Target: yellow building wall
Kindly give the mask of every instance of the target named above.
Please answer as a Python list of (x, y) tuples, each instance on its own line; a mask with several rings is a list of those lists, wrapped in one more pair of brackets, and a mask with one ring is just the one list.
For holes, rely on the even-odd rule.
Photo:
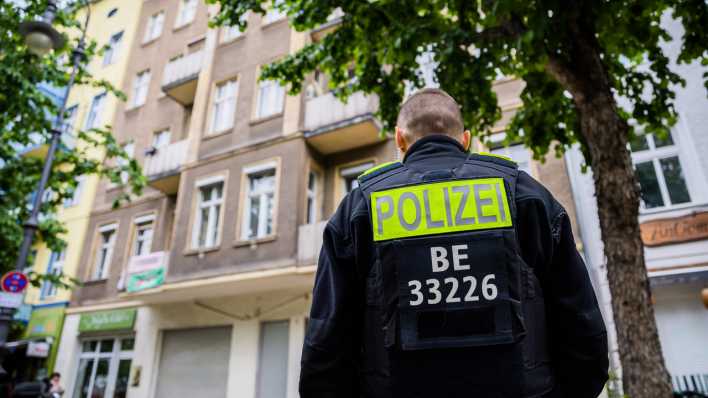
[[(99, 49), (108, 43), (113, 34), (123, 31), (117, 60), (109, 65), (103, 67), (103, 56), (98, 55), (91, 61), (89, 68), (95, 79), (103, 79), (111, 83), (115, 88), (123, 87), (130, 49), (135, 37), (140, 18), (141, 0), (101, 0), (91, 2), (91, 14), (87, 34), (89, 38), (97, 42)], [(76, 205), (59, 209), (57, 217), (65, 226), (68, 233), (63, 237), (68, 244), (63, 265), (63, 271), (65, 275), (76, 277), (83, 245), (88, 244), (91, 236), (87, 231), (88, 223), (99, 179), (95, 176), (84, 176), (83, 188)], [(88, 86), (74, 86), (69, 94), (67, 109), (78, 104), (74, 128), (78, 130), (84, 127), (92, 99), (104, 90)], [(25, 303), (35, 305), (69, 301), (71, 294), (71, 290), (59, 289), (54, 296), (41, 298), (41, 288), (31, 287), (26, 294)], [(34, 248), (37, 252), (33, 268), (34, 272), (45, 273), (52, 253), (40, 241)], [(113, 123), (119, 99), (109, 93), (100, 116), (102, 125), (109, 125)], [(84, 9), (76, 17), (83, 23), (85, 16)], [(118, 9), (112, 17), (107, 16), (112, 9)], [(101, 156), (100, 152), (95, 155)]]

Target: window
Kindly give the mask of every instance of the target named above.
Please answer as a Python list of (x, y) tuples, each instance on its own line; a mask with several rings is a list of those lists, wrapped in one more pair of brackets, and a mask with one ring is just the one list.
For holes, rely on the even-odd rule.
[[(59, 252), (52, 252), (50, 256), (49, 262), (47, 266), (46, 273), (50, 275), (61, 275), (66, 254), (66, 249)], [(40, 293), (40, 299), (43, 300), (47, 298), (52, 297), (56, 295), (57, 289), (56, 285), (49, 281), (45, 280), (42, 285)]]
[(510, 158), (517, 163), (519, 169), (531, 175), (530, 163), (531, 159), (531, 155), (529, 150), (520, 144), (515, 144), (517, 145), (504, 146), (492, 149), (490, 152), (493, 154), (505, 156)]
[[(135, 146), (133, 142), (130, 142), (123, 145), (122, 147), (128, 157), (128, 159), (122, 157), (117, 159), (119, 167), (124, 167), (128, 166), (129, 162), (134, 156)], [(128, 172), (124, 171), (121, 174), (121, 180), (122, 184), (126, 184), (128, 182), (129, 176)]]
[(123, 33), (122, 31), (113, 35), (112, 35), (110, 39), (106, 49), (104, 53), (103, 62), (103, 66), (109, 65), (115, 62), (118, 58), (118, 54), (120, 49)]
[(152, 244), (154, 227), (153, 224), (154, 216), (152, 215), (141, 217), (135, 220), (135, 232), (132, 244), (132, 256), (138, 256), (148, 254), (152, 252)]
[(691, 197), (678, 153), (678, 147), (674, 142), (673, 137), (670, 135), (663, 139), (651, 134), (644, 134), (635, 138), (630, 144), (636, 177), (640, 184), (641, 192), (641, 210), (668, 208), (691, 202)]
[(86, 118), (85, 125), (86, 130), (94, 128), (99, 127), (101, 120), (101, 115), (104, 105), (105, 105), (106, 93), (102, 93), (95, 96), (92, 101), (89, 111)]
[(99, 244), (96, 256), (95, 263), (91, 277), (92, 280), (98, 280), (107, 278), (114, 247), (117, 227), (114, 223), (103, 227), (99, 228), (98, 244)]
[(175, 27), (180, 27), (188, 24), (193, 21), (196, 13), (198, 1), (196, 0), (181, 0), (180, 2), (178, 15), (176, 20)]
[(241, 240), (247, 240), (261, 238), (273, 234), (273, 226), (276, 176), (274, 163), (264, 165), (245, 170), (246, 176), (246, 194), (243, 218), (241, 232)]
[(147, 95), (148, 93), (151, 76), (150, 70), (146, 70), (137, 74), (133, 82), (132, 97), (132, 106), (135, 107), (143, 105), (146, 101)]
[(161, 35), (164, 23), (164, 19), (165, 15), (164, 10), (150, 16), (150, 17), (147, 23), (145, 34), (143, 40), (144, 44), (157, 38)]
[(287, 396), (288, 362), (289, 340), (289, 321), (278, 321), (262, 322), (260, 329), (260, 344), (258, 366), (258, 398), (281, 398)]
[(286, 17), (286, 12), (281, 10), (280, 8), (283, 4), (283, 0), (274, 0), (270, 8), (263, 18), (263, 25), (265, 25), (277, 21)]
[(171, 138), (171, 133), (169, 129), (163, 129), (165, 130), (158, 131), (153, 134), (152, 147), (157, 150), (165, 147), (170, 144)]
[(81, 349), (74, 394), (74, 398), (103, 398), (107, 397), (120, 398), (126, 398), (129, 379), (134, 346), (134, 338), (130, 337), (106, 338), (87, 340), (82, 341)]
[(224, 182), (221, 176), (218, 180), (208, 181), (199, 186), (197, 191), (198, 201), (196, 210), (195, 221), (192, 237), (192, 247), (196, 249), (213, 247), (218, 245), (220, 241), (220, 230), (221, 216), (223, 204), (223, 196)]
[(308, 175), (307, 195), (306, 224), (312, 224), (318, 221), (318, 202), (317, 198), (318, 194), (318, 190), (319, 174), (311, 170)]
[[(237, 38), (243, 35), (245, 29), (242, 31), (240, 27), (236, 26), (225, 26), (222, 30), (221, 42), (223, 43), (228, 42)], [(245, 14), (240, 17), (240, 21), (245, 22), (248, 18), (248, 14)]]
[(236, 109), (236, 98), (238, 86), (237, 80), (231, 80), (221, 84), (216, 87), (214, 95), (213, 104), (211, 126), (211, 132), (215, 133), (224, 131), (233, 127)]
[(281, 113), (283, 111), (283, 107), (285, 92), (284, 87), (274, 80), (265, 80), (258, 83), (258, 101), (256, 111), (256, 117), (258, 119)]
[(83, 175), (77, 178), (77, 185), (73, 192), (71, 197), (65, 199), (63, 203), (64, 208), (72, 207), (76, 205), (80, 202), (81, 196), (83, 192), (83, 188), (85, 183), (85, 176)]
[(78, 110), (78, 105), (73, 105), (65, 110), (64, 117), (64, 124), (63, 133), (72, 135), (74, 131)]
[(357, 177), (365, 171), (374, 166), (374, 162), (368, 162), (361, 164), (340, 169), (340, 176), (343, 182), (344, 186), (344, 190), (345, 194), (349, 194), (351, 191), (359, 186)]

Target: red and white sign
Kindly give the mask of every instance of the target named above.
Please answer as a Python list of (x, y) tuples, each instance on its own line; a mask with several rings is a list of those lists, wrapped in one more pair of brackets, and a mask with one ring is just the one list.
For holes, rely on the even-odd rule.
[(27, 357), (46, 358), (49, 356), (50, 346), (49, 342), (29, 342), (27, 348), (26, 355)]
[(167, 252), (163, 251), (155, 252), (144, 255), (131, 257), (126, 271), (130, 274), (143, 272), (160, 268), (165, 266), (165, 264), (167, 257)]
[(26, 288), (29, 282), (27, 276), (20, 272), (16, 271), (10, 271), (5, 274), (0, 280), (0, 286), (3, 291), (13, 293), (19, 293), (23, 292)]

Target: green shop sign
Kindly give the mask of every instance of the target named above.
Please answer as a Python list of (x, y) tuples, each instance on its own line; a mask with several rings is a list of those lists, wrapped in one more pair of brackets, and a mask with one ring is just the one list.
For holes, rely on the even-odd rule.
[(53, 306), (55, 307), (38, 308), (33, 310), (31, 314), (29, 323), (25, 333), (25, 338), (51, 337), (58, 338), (60, 335), (64, 317), (65, 307), (63, 306)]
[(106, 331), (132, 329), (133, 327), (136, 315), (136, 308), (130, 309), (122, 309), (96, 312), (92, 313), (82, 314), (80, 318), (79, 327), (79, 332), (85, 332)]

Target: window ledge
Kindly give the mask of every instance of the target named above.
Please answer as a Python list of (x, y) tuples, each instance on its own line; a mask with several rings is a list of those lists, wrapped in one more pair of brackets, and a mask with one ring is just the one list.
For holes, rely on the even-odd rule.
[(103, 278), (99, 279), (94, 279), (82, 281), (84, 286), (98, 285), (103, 284), (108, 282), (108, 278)]
[(288, 20), (287, 16), (284, 16), (276, 20), (265, 23), (264, 22), (261, 26), (261, 29), (265, 29), (270, 28), (270, 27), (281, 23)]
[(172, 30), (174, 31), (172, 32), (176, 32), (185, 28), (192, 24), (192, 23), (194, 19), (191, 20), (186, 22), (183, 22), (179, 25), (175, 25)]
[(233, 242), (233, 247), (242, 247), (249, 246), (254, 247), (259, 244), (271, 242), (277, 240), (277, 234), (273, 234), (255, 239), (245, 240), (237, 240)]
[(245, 39), (246, 33), (242, 33), (242, 34), (236, 37), (228, 39), (229, 40), (224, 41), (220, 41), (218, 47), (224, 47), (237, 42), (242, 41)]
[(202, 140), (207, 140), (226, 135), (232, 132), (233, 130), (233, 126), (230, 128), (216, 132), (204, 134), (202, 137)]
[(268, 121), (279, 118), (283, 116), (283, 111), (270, 115), (258, 118), (253, 119), (249, 121), (249, 125), (251, 125), (251, 126), (267, 122)]
[(158, 36), (147, 41), (143, 41), (141, 44), (142, 47), (145, 47), (151, 44), (152, 43), (157, 41), (161, 36), (160, 34), (159, 36)]
[(196, 249), (194, 248), (190, 248), (183, 251), (183, 255), (186, 256), (202, 255), (202, 254), (216, 251), (220, 250), (220, 244), (218, 245)]
[(125, 110), (126, 113), (133, 113), (137, 111), (138, 109), (142, 108), (145, 104), (144, 102), (143, 104), (135, 105), (129, 105)]

